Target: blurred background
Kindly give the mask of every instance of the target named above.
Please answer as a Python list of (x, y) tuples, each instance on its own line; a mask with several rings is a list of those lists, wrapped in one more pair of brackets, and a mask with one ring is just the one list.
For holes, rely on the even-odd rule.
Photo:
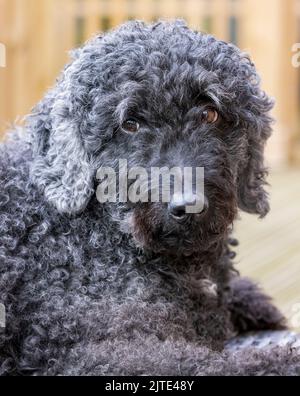
[(264, 89), (276, 99), (274, 133), (267, 146), (266, 155), (270, 171), (271, 212), (266, 219), (260, 220), (248, 215), (242, 215), (236, 226), (236, 233), (240, 241), (236, 262), (240, 272), (259, 281), (288, 317), (292, 327), (300, 329), (300, 43), (300, 7), (300, 0), (0, 0), (0, 139), (4, 138), (5, 132), (13, 122), (22, 123), (22, 118), (54, 82), (57, 75), (68, 59), (68, 50), (79, 45), (98, 32), (103, 32), (129, 19), (139, 19), (150, 22), (161, 19), (184, 18), (193, 29), (211, 33), (219, 38), (233, 43), (250, 53), (261, 75)]

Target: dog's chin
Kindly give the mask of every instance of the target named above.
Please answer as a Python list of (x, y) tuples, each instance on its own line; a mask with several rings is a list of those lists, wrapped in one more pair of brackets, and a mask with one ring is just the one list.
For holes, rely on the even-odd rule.
[(148, 238), (148, 235), (142, 234), (138, 232), (133, 234), (134, 241), (137, 247), (141, 248), (146, 251), (167, 256), (181, 257), (182, 256), (187, 257), (192, 255), (197, 251), (196, 247), (187, 242), (173, 236), (171, 237), (165, 237), (160, 240)]
[(186, 222), (177, 223), (171, 220), (161, 212), (152, 207), (148, 209), (144, 207), (143, 209), (137, 208), (131, 212), (127, 218), (128, 230), (132, 236), (137, 247), (145, 249), (152, 252), (170, 256), (174, 256), (178, 257), (183, 256), (190, 256), (202, 251), (203, 252), (209, 250), (220, 238), (223, 233), (227, 230), (228, 226), (223, 224), (220, 228), (220, 223), (217, 222), (208, 224), (207, 219), (202, 219), (196, 218)]

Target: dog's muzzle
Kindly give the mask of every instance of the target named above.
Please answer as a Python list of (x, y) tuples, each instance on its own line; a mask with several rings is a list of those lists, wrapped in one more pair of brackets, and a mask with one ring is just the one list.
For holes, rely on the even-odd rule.
[(201, 194), (184, 193), (179, 196), (178, 194), (174, 194), (171, 199), (168, 205), (168, 211), (171, 217), (177, 221), (182, 221), (187, 219), (188, 217), (195, 216), (199, 217), (204, 215), (208, 209), (208, 201), (206, 197)]

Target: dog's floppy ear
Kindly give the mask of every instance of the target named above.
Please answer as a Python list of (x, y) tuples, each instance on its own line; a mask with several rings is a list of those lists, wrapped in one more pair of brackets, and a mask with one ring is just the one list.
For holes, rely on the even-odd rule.
[(56, 207), (59, 212), (71, 214), (80, 212), (85, 208), (93, 192), (93, 173), (88, 154), (85, 149), (80, 130), (84, 115), (84, 105), (80, 99), (81, 92), (73, 93), (71, 76), (76, 72), (76, 63), (74, 60), (65, 70), (57, 84), (36, 107), (28, 119), (27, 127), (30, 134), (33, 150), (33, 161), (31, 171), (31, 179), (45, 195), (46, 199)]
[(247, 131), (248, 139), (247, 156), (246, 160), (241, 162), (238, 174), (238, 200), (240, 209), (250, 213), (257, 214), (263, 218), (269, 211), (268, 195), (265, 190), (267, 171), (264, 165), (264, 152), (265, 144), (271, 133), (271, 127), (272, 119), (269, 114), (269, 112), (273, 106), (273, 101), (268, 98), (266, 94), (260, 91), (252, 96), (251, 105), (251, 109), (246, 116), (247, 120)]

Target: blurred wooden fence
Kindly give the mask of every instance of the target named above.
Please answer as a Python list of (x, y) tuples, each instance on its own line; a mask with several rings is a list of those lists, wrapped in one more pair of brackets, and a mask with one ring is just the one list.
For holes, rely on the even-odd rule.
[[(0, 0), (0, 42), (5, 43), (7, 64), (5, 69), (0, 68), (0, 133), (8, 126), (7, 122), (12, 122), (19, 116), (26, 114), (43, 93), (54, 81), (58, 73), (68, 58), (67, 50), (79, 45), (97, 32), (107, 30), (129, 19), (141, 19), (147, 21), (152, 21), (161, 18), (185, 18), (193, 28), (212, 31), (217, 35), (225, 39), (229, 39), (230, 29), (227, 25), (227, 15), (234, 12), (234, 1), (229, 0), (63, 0)], [(232, 40), (236, 32), (231, 29)]]
[(292, 149), (298, 145), (300, 154), (299, 112), (298, 86), (299, 73), (291, 68), (291, 44), (297, 40), (297, 25), (294, 8), (296, 0), (109, 0), (0, 0), (0, 42), (6, 45), (6, 68), (0, 67), (0, 136), (10, 123), (28, 113), (30, 109), (42, 96), (46, 89), (53, 84), (58, 73), (68, 59), (68, 50), (79, 45), (98, 31), (104, 31), (129, 19), (139, 19), (151, 21), (163, 18), (185, 18), (192, 28), (213, 33), (219, 38), (236, 43), (250, 52), (257, 64), (262, 74), (265, 89), (277, 99), (278, 104), (275, 111), (279, 133), (274, 134), (268, 155), (278, 161), (292, 156)]

